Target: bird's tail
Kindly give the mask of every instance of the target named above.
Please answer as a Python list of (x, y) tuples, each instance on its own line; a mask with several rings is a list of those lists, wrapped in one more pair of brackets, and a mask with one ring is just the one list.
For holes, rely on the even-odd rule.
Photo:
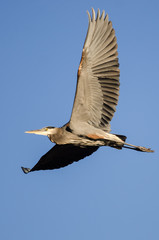
[(127, 137), (124, 135), (113, 134), (116, 136), (123, 141), (121, 142), (119, 143), (120, 142), (113, 141), (109, 142), (109, 146), (117, 149), (123, 149), (121, 148), (125, 145), (123, 143), (121, 143), (126, 141)]
[(114, 134), (123, 141), (125, 142), (127, 138), (127, 137), (123, 135), (120, 135)]

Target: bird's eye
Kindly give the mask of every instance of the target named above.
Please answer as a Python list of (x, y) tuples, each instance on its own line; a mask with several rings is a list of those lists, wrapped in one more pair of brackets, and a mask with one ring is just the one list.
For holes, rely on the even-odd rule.
[(48, 131), (48, 128), (45, 128), (45, 131)]

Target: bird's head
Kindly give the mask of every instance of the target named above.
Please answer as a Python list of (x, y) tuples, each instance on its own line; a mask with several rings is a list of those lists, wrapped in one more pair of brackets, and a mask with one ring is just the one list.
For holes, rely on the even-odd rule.
[(45, 127), (41, 129), (35, 130), (26, 131), (25, 133), (27, 133), (41, 135), (47, 136), (56, 134), (57, 132), (57, 128), (48, 126), (49, 127)]

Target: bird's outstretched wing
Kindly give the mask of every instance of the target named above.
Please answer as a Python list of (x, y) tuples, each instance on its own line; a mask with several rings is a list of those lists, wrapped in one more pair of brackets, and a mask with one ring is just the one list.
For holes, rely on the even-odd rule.
[(98, 149), (98, 147), (91, 147), (93, 146), (85, 147), (81, 147), (70, 144), (65, 144), (67, 145), (56, 145), (51, 149), (44, 155), (41, 158), (37, 164), (31, 169), (22, 167), (23, 172), (26, 173), (33, 171), (39, 170), (56, 169), (67, 166), (68, 165), (74, 162), (84, 158), (90, 155)]
[(111, 21), (108, 21), (108, 15), (105, 16), (104, 10), (101, 15), (99, 9), (98, 11), (96, 19), (94, 9), (92, 9), (92, 19), (88, 12), (89, 21), (89, 25), (85, 43), (83, 48), (81, 60), (78, 71), (78, 76), (75, 99), (70, 122), (70, 127), (73, 129), (81, 132), (82, 126), (88, 124), (93, 126), (97, 128), (100, 128), (108, 132), (110, 131), (110, 122), (114, 114), (118, 102), (119, 90), (119, 74), (120, 76), (119, 68), (117, 48), (117, 42), (114, 29), (113, 29)]

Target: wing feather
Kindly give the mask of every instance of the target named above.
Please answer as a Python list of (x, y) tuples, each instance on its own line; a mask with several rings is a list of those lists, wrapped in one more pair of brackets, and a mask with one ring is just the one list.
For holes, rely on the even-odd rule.
[(88, 11), (89, 24), (87, 34), (84, 45), (80, 65), (78, 71), (78, 75), (75, 99), (70, 122), (70, 127), (77, 132), (85, 131), (83, 130), (83, 126), (90, 126), (104, 130), (108, 132), (110, 131), (110, 122), (116, 110), (116, 106), (118, 102), (119, 92), (119, 77), (120, 73), (119, 68), (117, 48), (117, 41), (114, 30), (112, 26), (112, 22), (108, 20), (108, 15), (105, 16), (105, 12), (103, 11), (100, 17), (100, 10), (97, 11), (97, 17), (95, 17), (95, 12), (92, 8), (92, 18)]
[(98, 147), (90, 146), (85, 147), (84, 145), (83, 147), (72, 145), (74, 144), (68, 144), (64, 145), (56, 145), (52, 148), (44, 155), (42, 156), (35, 166), (31, 169), (22, 167), (22, 170), (26, 173), (39, 170), (56, 169), (61, 168), (78, 161), (81, 159), (85, 158), (85, 157), (90, 155), (98, 149)]

